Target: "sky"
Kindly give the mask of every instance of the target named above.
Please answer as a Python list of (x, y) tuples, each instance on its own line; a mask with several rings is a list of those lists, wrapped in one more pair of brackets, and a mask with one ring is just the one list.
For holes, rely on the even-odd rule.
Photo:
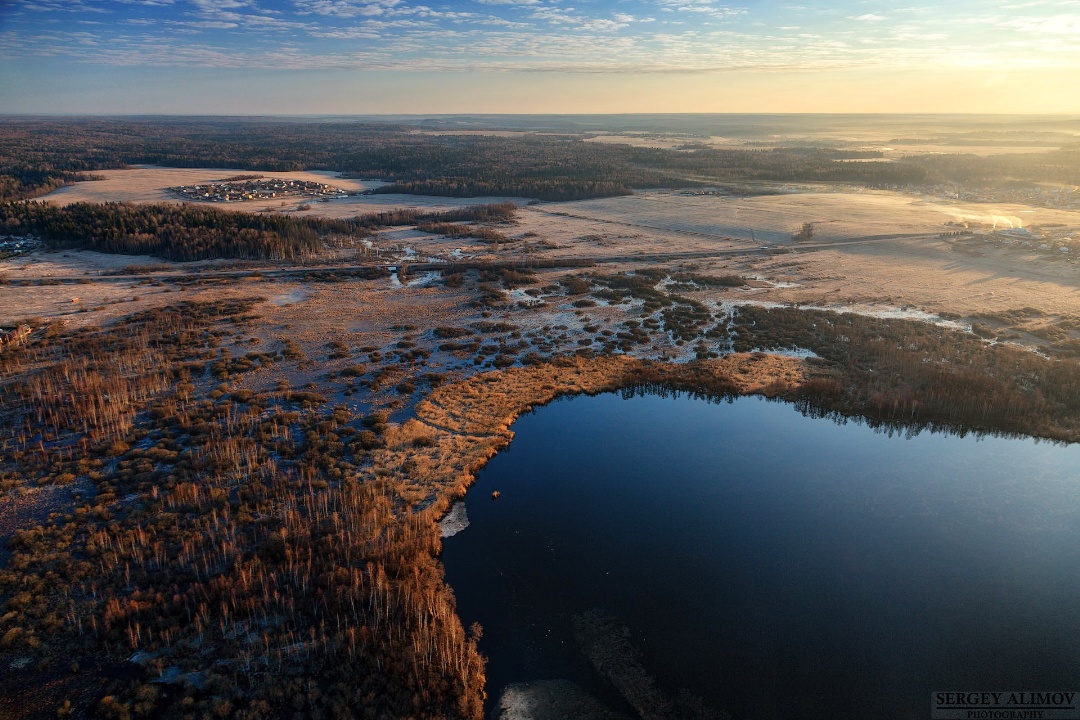
[(818, 1), (748, 0), (731, 4), (715, 0), (163, 0), (0, 0), (0, 113), (187, 114), (580, 113), (680, 112), (863, 112), (1080, 113), (1080, 0)]

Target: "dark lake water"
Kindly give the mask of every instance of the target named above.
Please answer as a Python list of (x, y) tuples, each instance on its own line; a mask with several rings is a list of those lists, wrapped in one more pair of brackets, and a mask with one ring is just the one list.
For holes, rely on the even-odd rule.
[(518, 420), (512, 445), (491, 461), (465, 499), (470, 526), (444, 542), (443, 558), (464, 624), (479, 620), (485, 630), (480, 649), (488, 658), (489, 693), (494, 700), (509, 682), (569, 677), (617, 710), (630, 707), (582, 654), (570, 621), (578, 613), (600, 608), (623, 627), (660, 689), (673, 696), (683, 688), (736, 718), (929, 718), (931, 691), (980, 690), (1074, 690), (1080, 683), (1080, 448), (1022, 439), (960, 437), (925, 433), (909, 438), (878, 433), (865, 425), (804, 417), (790, 405), (750, 397), (719, 405), (685, 397), (607, 395), (562, 400)]

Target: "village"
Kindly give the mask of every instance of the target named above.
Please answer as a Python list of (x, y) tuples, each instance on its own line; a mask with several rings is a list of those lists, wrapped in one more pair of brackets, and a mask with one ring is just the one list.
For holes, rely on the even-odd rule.
[(6, 259), (27, 253), (37, 249), (40, 245), (40, 240), (32, 235), (21, 236), (0, 235), (0, 260)]
[(252, 178), (241, 180), (228, 180), (212, 183), (170, 187), (168, 191), (184, 199), (205, 202), (235, 202), (251, 200), (260, 200), (300, 196), (326, 198), (347, 196), (349, 192), (333, 186), (306, 180), (272, 178)]

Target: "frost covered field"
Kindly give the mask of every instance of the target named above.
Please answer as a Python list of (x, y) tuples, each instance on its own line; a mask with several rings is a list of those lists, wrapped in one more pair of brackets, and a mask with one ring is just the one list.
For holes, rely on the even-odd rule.
[[(403, 227), (384, 230), (371, 240), (388, 262), (438, 255), (451, 259), (527, 262), (544, 258), (621, 259), (597, 270), (604, 272), (634, 270), (634, 255), (716, 251), (717, 256), (675, 262), (707, 273), (744, 275), (753, 279), (748, 288), (705, 292), (700, 299), (792, 303), (832, 307), (910, 308), (931, 313), (970, 314), (1033, 307), (1048, 313), (1080, 313), (1080, 277), (1072, 260), (981, 241), (961, 243), (940, 235), (968, 224), (982, 234), (1000, 228), (1052, 226), (1060, 233), (1080, 230), (1080, 213), (1007, 203), (976, 203), (882, 191), (805, 192), (749, 197), (735, 197), (666, 190), (641, 191), (631, 196), (572, 202), (531, 204), (521, 198), (517, 225), (502, 230), (523, 241), (496, 247), (466, 238), (446, 238)], [(77, 201), (178, 202), (165, 187), (220, 180), (245, 170), (142, 168), (99, 172), (106, 180), (73, 184), (47, 196), (44, 201), (64, 204)], [(292, 197), (276, 205), (261, 201), (217, 203), (216, 207), (246, 211), (272, 211), (337, 218), (401, 207), (441, 210), (470, 204), (498, 202), (508, 198), (452, 198), (404, 195), (361, 195), (318, 203)], [(136, 288), (135, 282), (105, 287), (39, 288), (33, 302), (19, 302), (26, 293), (6, 292), (12, 305), (27, 315), (70, 316), (80, 304), (101, 305), (113, 292), (140, 305), (151, 302), (161, 288)], [(80, 253), (36, 255), (0, 262), (0, 271), (17, 276), (95, 274), (153, 259)], [(378, 183), (337, 178), (334, 172), (250, 173), (311, 180), (360, 191)], [(558, 321), (557, 301), (533, 310), (531, 324)], [(795, 243), (791, 236), (806, 222), (814, 223), (813, 239)], [(385, 292), (412, 293), (422, 288), (394, 288), (386, 282)], [(255, 292), (254, 288), (231, 287), (230, 292)], [(203, 291), (217, 296), (224, 286)], [(107, 315), (120, 307), (102, 307)]]
[(962, 203), (882, 191), (838, 192), (794, 192), (789, 194), (748, 197), (729, 197), (714, 195), (692, 195), (677, 191), (653, 191), (623, 197), (543, 205), (531, 210), (558, 217), (561, 212), (571, 219), (645, 231), (669, 231), (786, 244), (805, 222), (815, 223), (814, 241), (839, 241), (880, 235), (938, 233), (947, 229), (944, 223), (974, 223), (991, 227), (1007, 228), (1054, 222), (1080, 226), (1080, 213), (1008, 204)]

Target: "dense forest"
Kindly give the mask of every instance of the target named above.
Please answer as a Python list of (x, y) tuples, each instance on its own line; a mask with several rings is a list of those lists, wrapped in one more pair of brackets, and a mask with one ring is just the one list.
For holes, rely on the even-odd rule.
[(908, 159), (905, 164), (923, 169), (929, 177), (936, 177), (967, 185), (994, 185), (1003, 180), (1034, 182), (1064, 183), (1075, 185), (1080, 184), (1080, 147), (1074, 146), (1042, 153), (1006, 153), (988, 156), (966, 154), (922, 155)]
[(376, 228), (438, 223), (468, 222), (507, 223), (514, 221), (518, 205), (508, 202), (502, 203), (472, 205), (444, 211), (425, 211), (414, 208), (400, 208), (388, 211), (369, 213), (356, 217), (352, 222), (363, 228)]
[(0, 204), (0, 235), (34, 235), (51, 247), (94, 250), (100, 252), (136, 255), (145, 254), (178, 261), (189, 261), (220, 258), (298, 260), (310, 258), (324, 248), (326, 239), (364, 238), (377, 228), (415, 224), (426, 232), (501, 242), (507, 238), (490, 227), (454, 224), (461, 222), (512, 224), (517, 208), (513, 203), (478, 205), (443, 211), (400, 209), (363, 215), (347, 220), (291, 217), (287, 215), (239, 213), (201, 205), (135, 205), (120, 203), (76, 203), (61, 207), (38, 202), (23, 201)]
[(94, 179), (92, 175), (44, 167), (6, 166), (0, 173), (0, 200), (21, 200), (43, 195), (70, 183)]
[(365, 235), (369, 232), (354, 222), (232, 212), (194, 205), (145, 205), (77, 203), (61, 207), (38, 202), (18, 202), (0, 205), (0, 234), (37, 236), (53, 247), (77, 248), (132, 255), (146, 254), (179, 261), (224, 258), (297, 260), (312, 256), (323, 248), (323, 238), (331, 234)]
[(575, 136), (547, 134), (508, 136), (423, 134), (410, 127), (376, 123), (200, 119), (8, 119), (0, 122), (0, 199), (19, 199), (46, 192), (87, 172), (147, 163), (175, 167), (210, 167), (268, 171), (337, 170), (348, 176), (384, 180), (391, 184), (377, 191), (454, 196), (522, 196), (554, 201), (620, 195), (644, 187), (684, 187), (718, 181), (833, 181), (871, 184), (993, 183), (1009, 180), (1080, 183), (1080, 152), (1076, 148), (985, 157), (970, 155), (925, 156), (878, 162), (866, 151), (802, 146), (798, 147), (717, 149), (693, 144), (671, 150), (585, 141)]

